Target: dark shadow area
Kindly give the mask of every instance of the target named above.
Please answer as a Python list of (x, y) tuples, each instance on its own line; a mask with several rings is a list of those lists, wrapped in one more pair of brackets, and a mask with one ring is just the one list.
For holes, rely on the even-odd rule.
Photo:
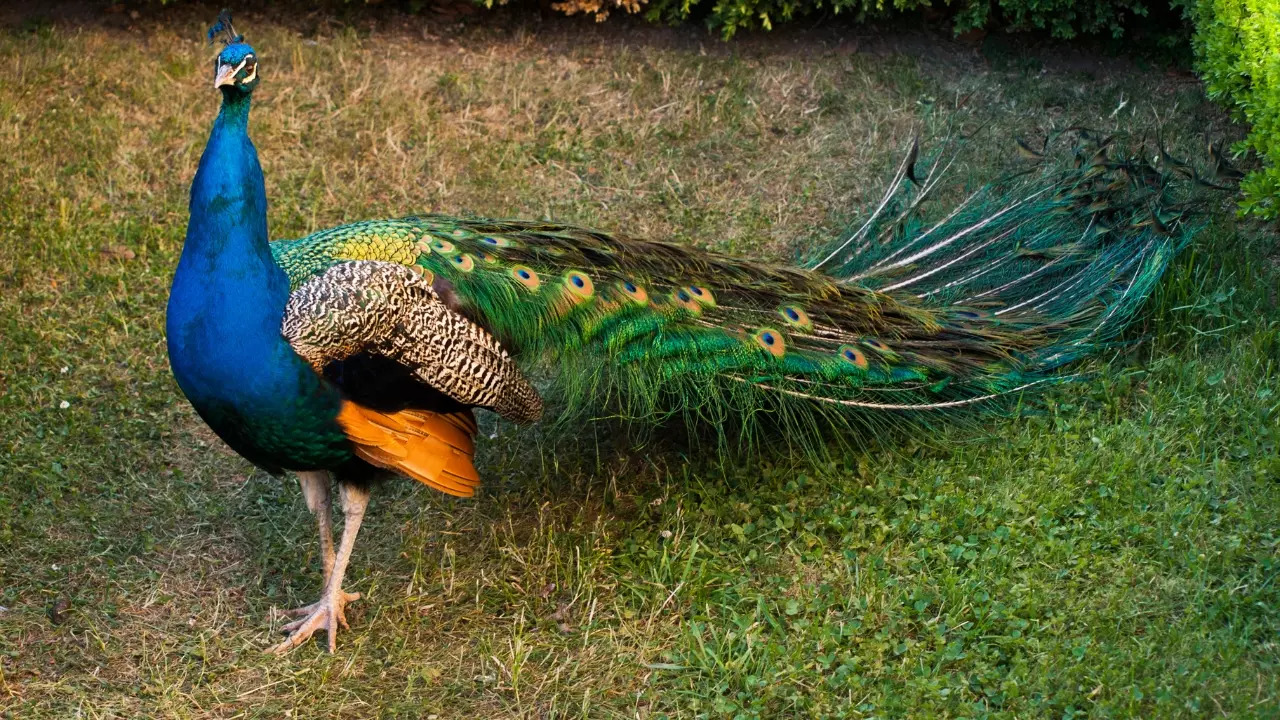
[[(259, 7), (230, 8), (242, 33), (265, 20), (290, 27), (303, 36), (325, 37), (341, 32), (418, 37), (429, 40), (463, 43), (481, 36), (535, 34), (548, 40), (548, 47), (570, 49), (579, 42), (616, 42), (621, 47), (684, 50), (696, 48), (702, 55), (764, 57), (838, 53), (905, 56), (952, 67), (957, 63), (995, 71), (1077, 72), (1092, 76), (1162, 68), (1194, 82), (1188, 24), (1176, 12), (1158, 13), (1118, 38), (1096, 35), (1060, 40), (1041, 30), (1015, 32), (1008, 29), (977, 30), (957, 36), (951, 30), (951, 16), (944, 12), (911, 13), (886, 19), (860, 20), (855, 15), (822, 13), (798, 19), (769, 31), (746, 30), (727, 41), (695, 18), (676, 26), (644, 21), (642, 16), (616, 12), (604, 23), (581, 16), (570, 17), (551, 9), (550, 2), (517, 2), (488, 9), (466, 0), (438, 0), (428, 3), (278, 2), (265, 12)], [(92, 2), (72, 0), (45, 2), (22, 0), (0, 7), (0, 28), (30, 32), (45, 27), (101, 27), (125, 33), (189, 24), (197, 28), (207, 25), (227, 3), (191, 2)]]

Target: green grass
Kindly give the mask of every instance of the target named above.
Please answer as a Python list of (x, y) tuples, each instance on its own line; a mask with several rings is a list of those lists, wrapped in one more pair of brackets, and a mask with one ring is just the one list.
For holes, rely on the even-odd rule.
[[(313, 643), (282, 660), (263, 655), (281, 622), (272, 610), (311, 601), (320, 588), (313, 523), (295, 486), (254, 471), (202, 427), (170, 379), (162, 335), (165, 296), (184, 230), (187, 187), (216, 106), (201, 20), (180, 10), (142, 19), (130, 33), (92, 25), (37, 25), (0, 32), (0, 501), (0, 712), (11, 718), (928, 717), (1280, 717), (1280, 459), (1280, 329), (1273, 240), (1242, 232), (1225, 211), (1172, 271), (1133, 336), (1147, 339), (1095, 365), (1096, 379), (1028, 400), (1009, 416), (816, 465), (785, 456), (737, 458), (624, 446), (607, 427), (587, 426), (573, 439), (507, 427), (481, 451), (486, 492), (459, 502), (403, 481), (376, 491), (348, 585), (363, 594), (333, 657)], [(1009, 159), (1012, 136), (1075, 123), (1149, 133), (1157, 115), (1184, 149), (1228, 127), (1187, 78), (1110, 60), (1085, 70), (1045, 53), (996, 64), (938, 43), (912, 55), (875, 42), (857, 52), (828, 35), (788, 34), (727, 45), (679, 31), (557, 23), (444, 29), (387, 23), (372, 31), (322, 31), (246, 17), (241, 24), (263, 59), (252, 131), (267, 173), (272, 235), (283, 238), (346, 220), (434, 209), (562, 219), (765, 257), (784, 257), (833, 233), (876, 193), (927, 101), (942, 109), (959, 94), (992, 109), (995, 126), (962, 176), (991, 175)]]

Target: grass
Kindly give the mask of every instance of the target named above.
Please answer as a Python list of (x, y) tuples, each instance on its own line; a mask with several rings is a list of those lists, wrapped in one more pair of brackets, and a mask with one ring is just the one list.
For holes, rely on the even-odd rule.
[[(1274, 246), (1220, 216), (1170, 274), (1134, 335), (1149, 338), (1095, 365), (1097, 379), (1029, 400), (1010, 417), (815, 464), (782, 455), (736, 459), (623, 447), (601, 426), (571, 438), (505, 429), (483, 449), (484, 495), (460, 502), (401, 481), (376, 492), (348, 581), (363, 594), (333, 657), (313, 643), (281, 661), (261, 654), (282, 622), (272, 609), (311, 601), (319, 586), (314, 528), (295, 485), (258, 473), (223, 447), (192, 414), (168, 373), (161, 328), (168, 282), (183, 236), (187, 187), (216, 106), (200, 15), (169, 7), (116, 30), (109, 21), (23, 24), (0, 33), (0, 395), (0, 713), (10, 718), (1211, 717), (1280, 717), (1279, 334)], [(1010, 137), (1074, 123), (1149, 132), (1157, 121), (1186, 147), (1229, 129), (1188, 77), (1123, 61), (1065, 62), (1050, 48), (992, 60), (937, 40), (842, 40), (832, 33), (792, 33), (724, 45), (695, 32), (562, 22), (439, 27), (392, 19), (351, 31), (305, 15), (295, 20), (241, 19), (263, 62), (252, 130), (266, 170), (273, 236), (286, 237), (347, 220), (434, 209), (562, 219), (765, 257), (784, 257), (835, 232), (876, 193), (925, 105), (973, 92), (997, 123), (966, 172), (981, 178), (1007, 163)]]

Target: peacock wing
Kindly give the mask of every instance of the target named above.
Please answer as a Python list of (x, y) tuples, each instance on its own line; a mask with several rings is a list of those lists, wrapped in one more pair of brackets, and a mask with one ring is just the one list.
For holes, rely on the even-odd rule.
[(429, 278), (401, 264), (377, 261), (338, 262), (305, 282), (289, 296), (281, 331), (296, 353), (322, 374), (328, 365), (361, 354), (383, 356), (409, 369), (417, 380), (463, 405), (488, 408), (518, 423), (536, 420), (542, 412), (541, 399), (499, 342), (483, 327), (450, 308)]

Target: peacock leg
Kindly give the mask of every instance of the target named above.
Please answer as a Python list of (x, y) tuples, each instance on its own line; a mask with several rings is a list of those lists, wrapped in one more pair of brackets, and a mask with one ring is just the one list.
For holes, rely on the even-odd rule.
[(281, 655), (297, 647), (307, 640), (320, 628), (327, 629), (329, 652), (335, 652), (338, 627), (348, 628), (344, 612), (346, 603), (359, 599), (361, 593), (345, 593), (341, 586), (370, 496), (369, 488), (340, 481), (340, 493), (344, 518), (343, 530), (331, 572), (327, 576), (321, 600), (306, 608), (307, 616), (284, 626), (283, 630), (291, 633), (287, 639), (269, 650), (274, 654)]
[(316, 517), (321, 546), (323, 569), (323, 584), (327, 585), (334, 563), (335, 555), (331, 526), (330, 478), (326, 471), (305, 471), (297, 473), (299, 482), (308, 508)]
[[(304, 471), (296, 473), (308, 508), (316, 517), (321, 547), (323, 576), (322, 587), (327, 585), (335, 562), (335, 551), (332, 537), (331, 520), (330, 479), (326, 471)], [(306, 606), (284, 611), (287, 616), (308, 616), (318, 608), (318, 602)], [(346, 627), (345, 618), (340, 618), (341, 624)], [(348, 596), (348, 600), (355, 599)]]

